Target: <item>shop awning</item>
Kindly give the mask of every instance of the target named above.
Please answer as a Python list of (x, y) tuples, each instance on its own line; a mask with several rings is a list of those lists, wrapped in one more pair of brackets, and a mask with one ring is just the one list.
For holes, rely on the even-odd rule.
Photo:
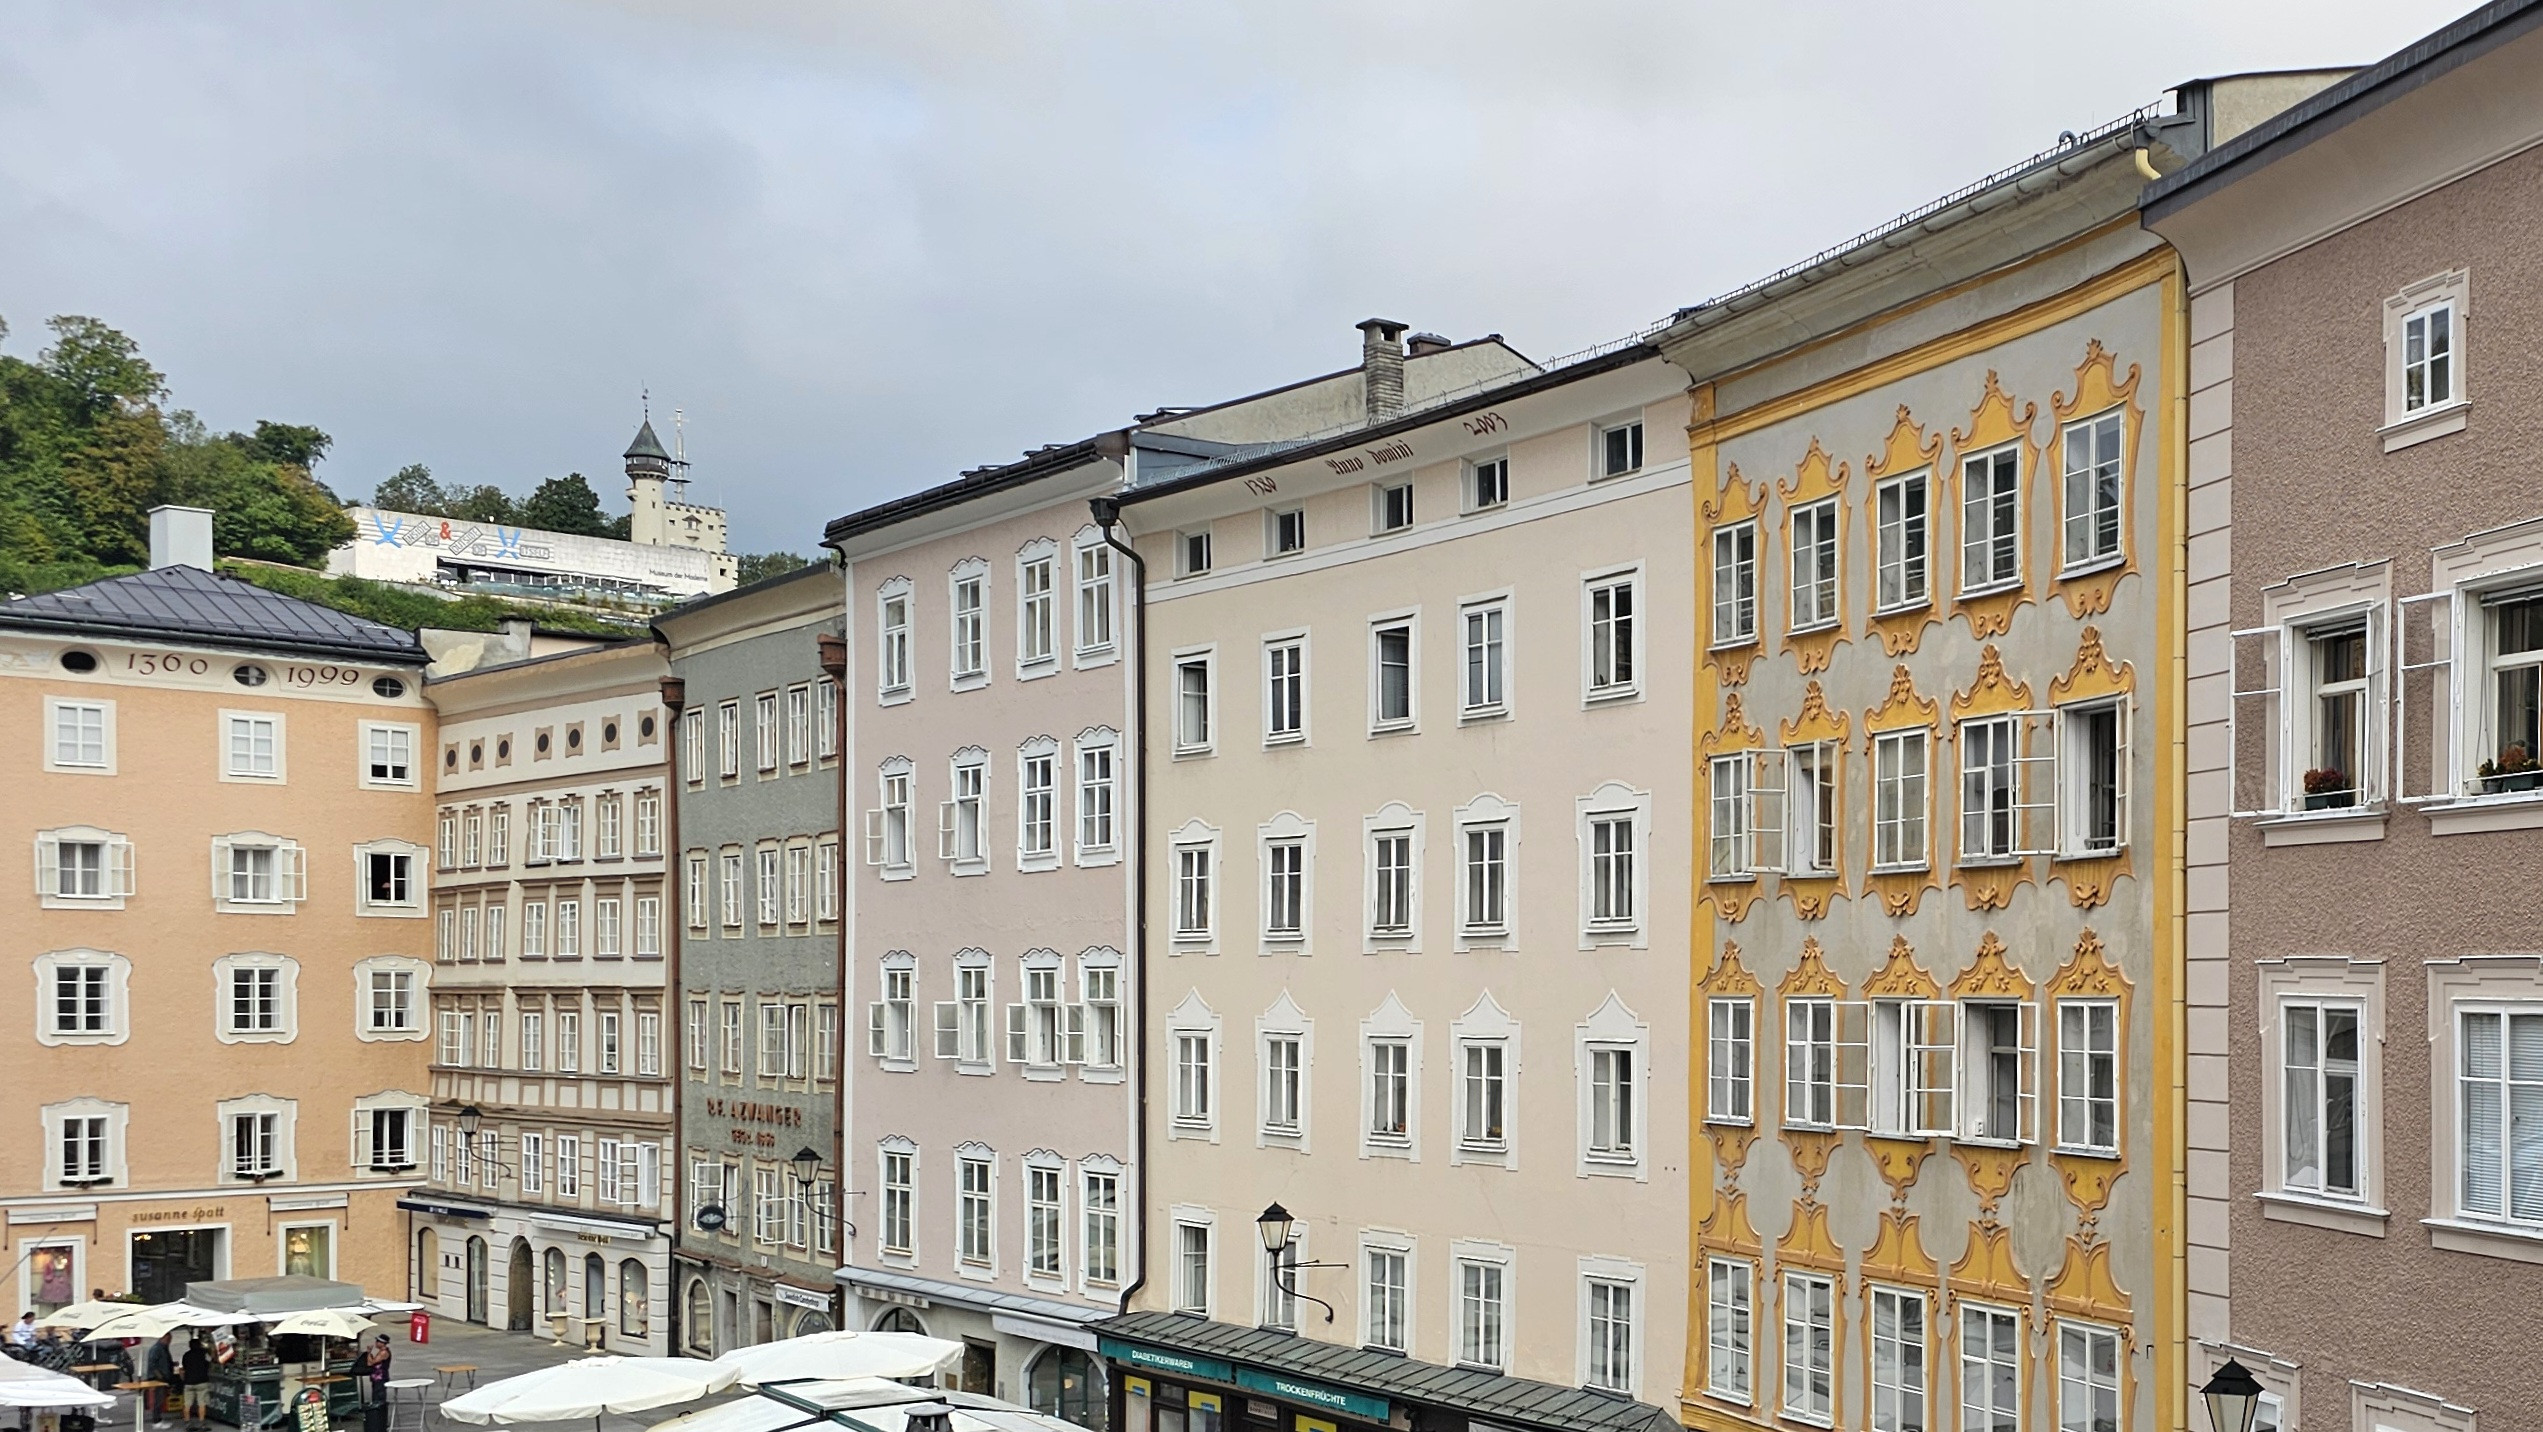
[[(1659, 1408), (1616, 1395), (1438, 1364), (1278, 1331), (1221, 1323), (1182, 1313), (1140, 1311), (1094, 1324), (1107, 1356), (1134, 1366), (1150, 1361), (1136, 1356), (1140, 1348), (1228, 1365), (1232, 1384), (1312, 1404), (1343, 1393), (1449, 1410), (1474, 1419), (1553, 1432), (1681, 1432), (1676, 1419)], [(1169, 1370), (1173, 1363), (1161, 1360), (1152, 1365)]]

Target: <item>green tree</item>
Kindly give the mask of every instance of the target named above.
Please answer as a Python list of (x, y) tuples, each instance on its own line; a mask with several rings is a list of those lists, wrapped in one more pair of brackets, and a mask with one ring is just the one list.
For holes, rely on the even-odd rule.
[(576, 472), (542, 481), (518, 507), (520, 525), (571, 535), (606, 536), (608, 521), (601, 515), (598, 497), (582, 473)]
[(778, 551), (766, 553), (741, 555), (737, 559), (737, 583), (746, 585), (810, 565), (810, 559), (791, 552)]
[(441, 515), (482, 523), (500, 525), (518, 525), (521, 521), (518, 506), (502, 489), (491, 484), (448, 489), (447, 504)]
[(311, 474), (332, 444), (331, 437), (316, 427), (284, 424), (259, 419), (252, 436), (248, 440), (253, 455), (281, 466), (294, 467)]
[(373, 493), (372, 505), (385, 509), (429, 515), (443, 515), (447, 500), (441, 485), (435, 480), (429, 467), (420, 463), (406, 465), (378, 484)]

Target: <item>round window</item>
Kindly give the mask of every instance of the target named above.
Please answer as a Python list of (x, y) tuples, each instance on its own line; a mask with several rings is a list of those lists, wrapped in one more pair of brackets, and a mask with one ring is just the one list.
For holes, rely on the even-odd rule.
[(641, 718), (639, 728), (641, 737), (649, 739), (654, 736), (656, 729), (656, 719), (651, 715), (647, 715)]
[(538, 753), (545, 754), (551, 749), (551, 739), (548, 733), (542, 732), (535, 737), (535, 745)]
[(457, 753), (456, 748), (450, 748), (445, 751), (445, 770), (455, 770), (457, 763)]
[(266, 669), (253, 663), (246, 663), (235, 667), (232, 674), (235, 681), (245, 687), (257, 687), (266, 683), (268, 676)]
[(571, 749), (579, 750), (582, 743), (582, 731), (578, 728), (570, 728), (567, 733), (567, 746)]
[(395, 699), (404, 695), (406, 690), (405, 683), (397, 678), (383, 675), (372, 682), (372, 689), (376, 695), (384, 699)]
[(99, 664), (97, 656), (92, 652), (86, 650), (74, 649), (63, 652), (60, 657), (60, 664), (65, 670), (76, 673), (86, 673), (95, 671)]
[(615, 721), (604, 723), (603, 734), (605, 743), (615, 744), (619, 738), (619, 727)]
[(483, 761), (483, 742), (473, 742), (470, 748), (470, 762), (472, 766), (481, 766)]
[(508, 736), (499, 739), (497, 746), (497, 752), (498, 760), (509, 760), (511, 753), (511, 742)]

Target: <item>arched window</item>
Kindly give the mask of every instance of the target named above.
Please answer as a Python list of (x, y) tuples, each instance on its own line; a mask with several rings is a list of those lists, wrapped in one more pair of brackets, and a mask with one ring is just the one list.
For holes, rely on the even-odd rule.
[(900, 1332), (926, 1336), (926, 1326), (911, 1309), (895, 1306), (886, 1308), (873, 1325), (873, 1330), (880, 1332)]
[(433, 1304), (438, 1301), (440, 1278), (438, 1235), (433, 1227), (427, 1225), (417, 1228), (414, 1276), (414, 1295), (418, 1301)]
[(607, 1265), (600, 1254), (587, 1254), (584, 1264), (583, 1317), (600, 1319), (607, 1317)]
[(1027, 1372), (1027, 1401), (1034, 1410), (1098, 1432), (1103, 1432), (1107, 1407), (1092, 1361), (1083, 1350), (1049, 1345), (1034, 1359)]
[(545, 1252), (543, 1263), (544, 1301), (544, 1313), (551, 1318), (570, 1315), (567, 1299), (567, 1258), (561, 1249), (551, 1248)]
[(632, 1337), (645, 1337), (649, 1331), (649, 1293), (646, 1268), (641, 1261), (632, 1258), (621, 1261), (620, 1270), (620, 1297), (619, 1326), (622, 1333)]
[(689, 1351), (708, 1356), (715, 1354), (711, 1294), (704, 1279), (693, 1279), (688, 1286), (684, 1322), (685, 1344)]

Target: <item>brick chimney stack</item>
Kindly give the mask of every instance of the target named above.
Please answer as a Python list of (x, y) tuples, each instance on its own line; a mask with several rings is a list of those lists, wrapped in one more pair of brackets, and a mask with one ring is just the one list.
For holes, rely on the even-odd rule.
[(1363, 335), (1364, 420), (1372, 425), (1401, 415), (1404, 406), (1403, 379), (1404, 354), (1402, 340), (1408, 324), (1374, 317), (1356, 325)]

